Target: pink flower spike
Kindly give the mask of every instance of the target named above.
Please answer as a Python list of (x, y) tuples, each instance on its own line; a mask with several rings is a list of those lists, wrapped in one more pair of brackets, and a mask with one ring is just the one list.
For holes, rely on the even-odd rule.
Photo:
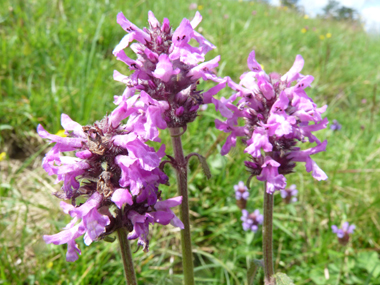
[[(165, 17), (161, 26), (150, 10), (148, 14), (149, 27), (139, 30), (121, 14), (118, 17), (118, 21), (129, 34), (119, 43), (114, 52), (118, 59), (126, 63), (133, 72), (129, 77), (114, 71), (114, 79), (127, 85), (127, 87), (141, 92), (145, 92), (157, 102), (166, 102), (169, 109), (156, 108), (157, 104), (152, 108), (150, 104), (137, 106), (139, 113), (131, 114), (131, 118), (127, 126), (127, 130), (134, 130), (146, 139), (160, 141), (158, 130), (153, 125), (156, 120), (161, 121), (160, 117), (165, 120), (165, 126), (170, 128), (185, 127), (187, 123), (195, 120), (200, 105), (211, 103), (212, 96), (225, 85), (225, 80), (217, 76), (214, 68), (218, 66), (219, 56), (202, 64), (198, 63), (204, 62), (206, 53), (215, 47), (200, 34), (193, 29), (201, 22), (202, 17), (198, 11), (191, 22), (187, 19), (183, 19), (173, 34), (169, 21)], [(219, 86), (209, 92), (197, 91), (197, 85), (200, 78), (216, 82)], [(124, 50), (133, 40), (137, 40), (129, 46), (137, 55), (137, 59), (133, 60), (126, 56)], [(122, 101), (126, 99), (124, 95), (115, 99), (116, 104), (120, 105)], [(190, 43), (191, 38), (198, 42), (198, 46), (192, 46)], [(149, 38), (144, 36), (149, 34)]]

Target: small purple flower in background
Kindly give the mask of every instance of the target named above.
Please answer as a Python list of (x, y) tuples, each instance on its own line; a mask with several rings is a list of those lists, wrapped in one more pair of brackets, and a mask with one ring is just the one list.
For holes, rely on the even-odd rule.
[(282, 190), (280, 190), (281, 196), (286, 204), (288, 204), (292, 202), (296, 202), (297, 201), (297, 197), (296, 197), (298, 193), (298, 190), (296, 189), (296, 185), (292, 184), (289, 188), (286, 188)]
[[(114, 79), (127, 85), (123, 95), (115, 98), (116, 104), (122, 104), (137, 92), (140, 92), (139, 112), (135, 112), (131, 125), (140, 126), (140, 134), (145, 132), (149, 135), (148, 139), (159, 141), (157, 128), (163, 129), (185, 127), (197, 117), (197, 112), (201, 105), (211, 103), (214, 95), (226, 86), (227, 79), (218, 78), (214, 71), (218, 64), (220, 55), (204, 63), (205, 55), (216, 47), (195, 30), (203, 18), (197, 11), (192, 21), (184, 18), (178, 28), (173, 31), (166, 17), (161, 24), (150, 10), (148, 16), (149, 28), (140, 29), (132, 23), (120, 12), (117, 17), (117, 21), (128, 34), (122, 39), (113, 52), (117, 59), (125, 63), (133, 73), (129, 76), (122, 75), (118, 71), (114, 71)], [(200, 79), (213, 81), (219, 84), (204, 92), (196, 89)], [(137, 59), (132, 59), (127, 56), (124, 50), (133, 41), (138, 41), (130, 45), (131, 50), (137, 55)], [(198, 42), (197, 48), (190, 45), (191, 40)], [(194, 2), (190, 7), (194, 7)]]
[(339, 124), (337, 120), (334, 119), (331, 125), (330, 124), (330, 129), (333, 131), (337, 131), (341, 130), (341, 124)]
[[(249, 55), (247, 62), (250, 71), (241, 75), (239, 85), (228, 78), (228, 86), (237, 91), (228, 99), (223, 98), (219, 100), (212, 98), (215, 108), (227, 119), (224, 123), (216, 119), (215, 124), (217, 129), (230, 134), (222, 148), (222, 155), (226, 154), (236, 145), (237, 137), (243, 137), (246, 144), (245, 152), (249, 154), (251, 160), (244, 163), (253, 176), (257, 176), (258, 181), (266, 181), (266, 192), (272, 194), (277, 190), (283, 190), (286, 186), (285, 175), (293, 172), (296, 162), (305, 162), (306, 172), (312, 172), (312, 176), (318, 180), (324, 180), (328, 177), (309, 156), (326, 150), (327, 141), (322, 142), (312, 133), (327, 127), (328, 120), (320, 115), (325, 112), (327, 105), (319, 108), (306, 93), (305, 89), (310, 86), (314, 78), (309, 75), (300, 74), (304, 64), (303, 56), (297, 55), (294, 63), (290, 70), (282, 76), (277, 73), (266, 74), (262, 67), (255, 59), (255, 53), (253, 50)], [(295, 145), (299, 142), (307, 142), (316, 143), (315, 147), (303, 150)], [(246, 126), (241, 126), (237, 123), (239, 118), (243, 118)], [(232, 103), (237, 99), (237, 103)]]
[(333, 225), (331, 226), (333, 233), (335, 233), (337, 236), (340, 244), (345, 245), (348, 243), (349, 239), (350, 236), (348, 235), (352, 234), (356, 227), (354, 224), (350, 225), (348, 224), (350, 223), (346, 222), (344, 223), (343, 224), (342, 229), (337, 229), (339, 228), (335, 225)]
[(258, 225), (261, 225), (263, 222), (263, 215), (261, 215), (259, 210), (257, 208), (253, 213), (249, 214), (249, 212), (247, 210), (243, 209), (242, 211), (242, 215), (241, 219), (243, 223), (242, 224), (244, 231), (250, 230), (254, 232), (256, 232), (258, 229)]
[[(171, 224), (177, 227), (184, 228), (182, 223), (170, 209), (182, 203), (182, 196), (161, 201), (161, 193), (158, 188), (160, 184), (167, 184), (168, 178), (159, 168), (160, 162), (165, 153), (165, 144), (156, 152), (153, 147), (147, 146), (145, 136), (139, 135), (139, 129), (135, 129), (128, 124), (122, 126), (121, 121), (142, 108), (137, 101), (138, 97), (134, 96), (122, 103), (109, 115), (89, 126), (82, 126), (63, 113), (60, 120), (65, 131), (65, 137), (50, 134), (40, 124), (37, 129), (39, 135), (43, 138), (56, 143), (43, 159), (42, 166), (49, 175), (57, 175), (56, 183), (63, 182), (62, 190), (53, 194), (64, 200), (71, 200), (71, 205), (62, 201), (60, 205), (64, 212), (74, 218), (61, 232), (54, 235), (43, 235), (45, 243), (62, 244), (68, 244), (66, 261), (75, 261), (81, 252), (74, 240), (84, 234), (84, 244), (88, 245), (95, 241), (100, 240), (124, 226), (129, 232), (128, 239), (138, 239), (138, 245), (148, 250), (149, 242), (148, 238), (149, 230), (149, 224), (159, 223), (163, 225)], [(63, 154), (68, 152), (74, 152), (75, 157)], [(154, 108), (153, 104), (148, 108)], [(87, 200), (83, 204), (83, 198)], [(116, 210), (110, 211), (110, 207)]]
[(239, 181), (238, 185), (234, 185), (235, 195), (237, 202), (238, 207), (241, 209), (245, 209), (246, 207), (247, 200), (249, 196), (248, 188), (245, 186), (243, 181)]
[(189, 6), (189, 10), (194, 10), (198, 8), (198, 4), (196, 3), (191, 3)]

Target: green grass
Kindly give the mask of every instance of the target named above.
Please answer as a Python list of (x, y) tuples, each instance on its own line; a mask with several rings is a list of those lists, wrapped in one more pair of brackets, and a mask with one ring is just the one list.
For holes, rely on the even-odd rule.
[[(380, 172), (380, 137), (379, 130), (380, 70), (380, 40), (366, 35), (358, 25), (318, 19), (304, 19), (302, 15), (257, 3), (212, 0), (198, 2), (203, 8), (202, 34), (218, 47), (208, 55), (208, 59), (220, 54), (222, 58), (218, 72), (220, 76), (230, 76), (237, 81), (242, 72), (247, 71), (246, 58), (252, 49), (256, 49), (256, 57), (266, 70), (286, 73), (299, 53), (306, 59), (303, 74), (311, 74), (316, 78), (308, 93), (318, 105), (329, 104), (326, 116), (331, 120), (336, 119), (342, 124), (342, 131), (323, 130), (318, 135), (319, 139), (328, 139), (327, 151), (314, 156), (316, 161), (330, 178), (325, 182), (316, 182), (302, 165), (297, 166), (295, 174), (287, 176), (288, 183), (298, 185), (300, 202), (290, 205), (283, 204), (279, 195), (275, 195), (275, 217), (274, 240), (276, 270), (287, 273), (298, 284), (380, 284), (380, 190), (378, 179)], [(121, 11), (138, 26), (147, 26), (147, 10), (152, 10), (158, 19), (169, 18), (173, 27), (177, 27), (183, 17), (190, 18), (196, 13), (188, 9), (190, 2), (179, 1), (175, 6), (163, 0), (119, 1), (5, 0), (0, 2), (0, 112), (1, 150), (9, 154), (8, 159), (0, 163), (0, 284), (123, 284), (123, 274), (117, 244), (99, 242), (87, 247), (80, 241), (82, 256), (74, 263), (65, 262), (65, 246), (45, 245), (41, 235), (57, 233), (68, 221), (58, 207), (59, 200), (49, 194), (60, 187), (40, 169), (41, 156), (32, 156), (45, 145), (35, 134), (36, 125), (41, 122), (51, 133), (60, 130), (60, 115), (63, 111), (80, 123), (86, 124), (103, 117), (105, 113), (113, 110), (113, 95), (122, 93), (124, 87), (111, 79), (114, 68), (127, 74), (125, 66), (113, 57), (112, 50), (125, 33), (116, 23), (116, 14)], [(189, 128), (183, 137), (185, 152), (210, 153), (208, 160), (213, 177), (207, 182), (195, 159), (190, 162), (190, 188), (194, 250), (197, 284), (244, 284), (247, 265), (254, 258), (262, 259), (261, 234), (247, 234), (241, 229), (240, 214), (234, 200), (233, 185), (248, 178), (243, 165), (244, 157), (242, 143), (225, 158), (219, 154), (225, 135), (216, 130), (213, 122), (217, 114), (210, 106)], [(149, 254), (139, 251), (133, 255), (140, 284), (182, 284), (179, 233), (173, 227), (153, 227)], [(355, 224), (357, 228), (348, 247), (340, 246), (330, 228), (332, 224), (339, 224), (343, 219)], [(262, 209), (262, 185), (254, 179), (248, 209)], [(164, 198), (175, 195), (176, 187), (173, 172), (166, 167), (172, 185), (163, 187)], [(171, 150), (167, 131), (163, 132), (169, 155)], [(321, 40), (319, 36), (331, 33), (332, 37)], [(232, 92), (226, 88), (220, 96), (227, 96)], [(202, 84), (201, 88), (209, 88), (212, 83)], [(307, 26), (306, 34), (300, 31)]]

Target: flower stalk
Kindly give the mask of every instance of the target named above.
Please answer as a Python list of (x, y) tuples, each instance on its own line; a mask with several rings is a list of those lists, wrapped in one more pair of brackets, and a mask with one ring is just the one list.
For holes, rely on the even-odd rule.
[(120, 228), (117, 230), (117, 234), (119, 242), (120, 250), (123, 262), (125, 276), (127, 285), (137, 285), (137, 282), (134, 268), (132, 254), (129, 241), (127, 238), (127, 233), (125, 228)]
[(265, 285), (275, 285), (274, 271), (273, 260), (273, 235), (272, 237), (273, 231), (273, 207), (274, 203), (273, 198), (273, 194), (271, 194), (266, 191), (267, 185), (267, 181), (264, 184), (265, 189), (264, 190), (264, 212), (263, 235), (263, 254), (264, 266), (263, 264), (264, 270), (264, 279)]
[(192, 254), (191, 233), (190, 229), (189, 206), (188, 196), (187, 179), (187, 162), (185, 157), (183, 153), (181, 138), (181, 128), (169, 128), (171, 136), (173, 148), (174, 156), (176, 163), (176, 173), (178, 192), (182, 197), (182, 203), (180, 206), (180, 220), (184, 223), (184, 228), (181, 232), (181, 239), (182, 259), (184, 279), (184, 285), (191, 285), (195, 284), (194, 281), (193, 258)]

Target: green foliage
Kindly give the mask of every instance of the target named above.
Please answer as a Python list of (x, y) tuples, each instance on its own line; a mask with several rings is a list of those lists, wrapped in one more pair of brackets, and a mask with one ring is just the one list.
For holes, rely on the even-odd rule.
[(286, 274), (278, 272), (278, 273), (275, 274), (276, 285), (294, 285), (293, 281), (289, 278)]
[[(247, 71), (246, 58), (254, 47), (257, 59), (268, 72), (275, 71), (284, 74), (291, 66), (297, 53), (305, 58), (304, 74), (311, 74), (316, 78), (308, 93), (318, 105), (328, 104), (327, 117), (342, 124), (342, 131), (323, 130), (318, 136), (321, 140), (328, 139), (327, 151), (313, 157), (330, 178), (325, 182), (316, 182), (301, 163), (287, 179), (289, 184), (295, 183), (299, 190), (299, 202), (285, 206), (279, 195), (275, 195), (274, 233), (275, 269), (288, 275), (297, 284), (379, 284), (380, 190), (378, 179), (380, 164), (380, 122), (378, 113), (380, 70), (379, 39), (368, 37), (357, 24), (317, 19), (307, 19), (293, 12), (254, 2), (222, 1), (198, 1), (203, 17), (202, 34), (218, 47), (208, 56), (208, 60), (221, 53), (220, 76), (230, 75), (237, 82), (241, 73)], [(122, 94), (124, 86), (112, 80), (113, 69), (128, 73), (126, 67), (112, 56), (112, 50), (125, 33), (116, 23), (116, 14), (121, 11), (138, 26), (147, 26), (147, 10), (152, 10), (159, 19), (168, 17), (175, 28), (183, 17), (191, 18), (195, 12), (188, 9), (190, 2), (178, 1), (173, 6), (162, 0), (120, 1), (26, 0), (0, 0), (0, 130), (6, 151), (14, 147), (14, 141), (20, 142), (19, 152), (25, 151), (35, 135), (35, 128), (40, 122), (53, 134), (60, 129), (60, 114), (64, 112), (83, 125), (102, 118), (105, 113), (113, 110), (113, 94)], [(83, 255), (74, 263), (65, 262), (65, 246), (46, 245), (41, 238), (43, 234), (55, 234), (71, 220), (61, 213), (57, 199), (50, 194), (60, 186), (40, 168), (41, 156), (30, 156), (19, 162), (11, 154), (9, 159), (0, 162), (0, 283), (9, 284), (122, 284), (123, 274), (117, 243), (97, 242), (88, 247), (78, 240)], [(242, 142), (228, 155), (223, 157), (219, 154), (226, 135), (214, 129), (214, 121), (218, 116), (210, 105), (189, 127), (183, 138), (185, 153), (197, 152), (207, 158), (212, 177), (207, 181), (197, 160), (190, 160), (189, 186), (194, 255), (197, 284), (244, 284), (247, 279), (247, 270), (252, 260), (262, 258), (261, 233), (245, 233), (241, 226), (241, 212), (235, 204), (233, 186), (240, 180), (246, 181), (249, 175), (245, 172)], [(172, 228), (159, 226), (153, 228), (149, 254), (139, 251), (133, 255), (140, 284), (182, 284), (179, 233)], [(340, 246), (330, 227), (343, 220), (355, 224), (357, 229), (346, 247)], [(253, 178), (248, 205), (249, 209), (262, 209), (262, 185)], [(166, 167), (172, 185), (162, 188), (164, 198), (175, 196), (174, 173)], [(168, 154), (172, 153), (168, 132), (162, 131)], [(207, 90), (213, 83), (201, 83), (200, 88)], [(220, 95), (226, 97), (232, 92), (226, 88)], [(255, 281), (263, 279), (260, 272)]]

